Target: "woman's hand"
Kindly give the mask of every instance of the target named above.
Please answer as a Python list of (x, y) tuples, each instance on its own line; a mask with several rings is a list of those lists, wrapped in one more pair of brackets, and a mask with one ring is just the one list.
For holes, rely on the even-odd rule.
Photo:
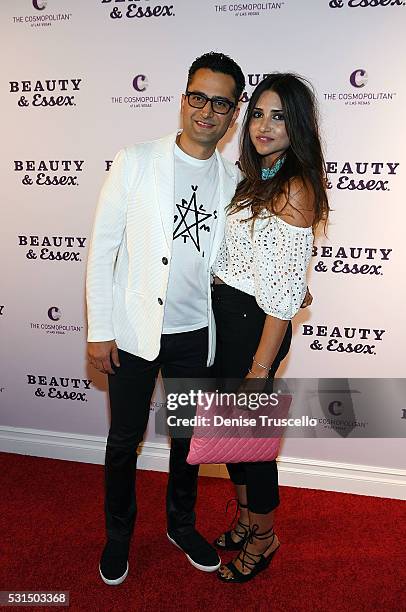
[(262, 392), (265, 388), (267, 383), (268, 377), (264, 371), (265, 377), (262, 373), (258, 375), (252, 371), (247, 373), (245, 377), (242, 381), (238, 390), (238, 393), (244, 393), (248, 395), (251, 393), (255, 393)]
[(311, 305), (313, 300), (313, 297), (309, 290), (309, 288), (307, 288), (305, 297), (301, 305), (301, 308), (305, 308)]

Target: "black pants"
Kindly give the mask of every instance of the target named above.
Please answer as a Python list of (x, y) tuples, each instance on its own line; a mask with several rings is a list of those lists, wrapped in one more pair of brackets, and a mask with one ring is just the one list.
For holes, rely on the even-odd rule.
[[(214, 367), (214, 372), (217, 377), (222, 379), (233, 378), (244, 378), (252, 364), (252, 358), (256, 351), (261, 337), (266, 316), (263, 310), (258, 306), (254, 297), (224, 284), (215, 284), (213, 290), (213, 308), (216, 321), (217, 335), (216, 357)], [(227, 464), (228, 471), (231, 479), (234, 484), (247, 486), (247, 501), (249, 510), (256, 513), (265, 514), (275, 509), (279, 504), (278, 474), (276, 460), (268, 462), (260, 462)], [(272, 365), (269, 378), (273, 378), (282, 360), (288, 353), (290, 346), (292, 334), (292, 327), (290, 322), (278, 353)]]
[[(151, 400), (157, 375), (160, 369), (164, 378), (207, 378), (208, 329), (204, 328), (196, 331), (161, 336), (161, 351), (155, 360), (149, 361), (119, 349), (120, 368), (114, 367), (115, 374), (108, 377), (111, 414), (111, 424), (107, 441), (105, 460), (105, 509), (107, 534), (110, 539), (129, 540), (133, 531), (136, 514), (135, 480), (137, 457), (137, 447), (142, 440), (147, 426)], [(174, 535), (188, 532), (195, 527), (194, 509), (197, 491), (198, 466), (187, 464), (186, 460), (191, 439), (175, 438), (171, 441), (170, 462), (166, 501), (168, 531)]]

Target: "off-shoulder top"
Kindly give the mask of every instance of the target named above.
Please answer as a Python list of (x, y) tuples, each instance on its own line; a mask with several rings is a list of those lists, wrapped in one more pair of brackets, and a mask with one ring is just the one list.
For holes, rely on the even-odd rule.
[(250, 206), (227, 216), (225, 233), (212, 272), (227, 284), (255, 297), (258, 304), (266, 313), (282, 320), (290, 320), (298, 311), (305, 296), (307, 287), (306, 274), (312, 252), (313, 232), (311, 227), (304, 228), (294, 226), (275, 216), (270, 216), (266, 210), (256, 219), (252, 230), (252, 221), (244, 221), (252, 215)]

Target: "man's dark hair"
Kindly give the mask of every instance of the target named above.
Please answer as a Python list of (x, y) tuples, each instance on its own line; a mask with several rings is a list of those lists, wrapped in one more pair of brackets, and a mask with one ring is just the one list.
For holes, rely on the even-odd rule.
[(204, 68), (231, 76), (235, 81), (234, 96), (237, 104), (245, 87), (245, 77), (239, 65), (231, 58), (223, 53), (209, 52), (195, 59), (195, 60), (189, 68), (187, 86), (188, 87), (194, 74), (200, 69)]

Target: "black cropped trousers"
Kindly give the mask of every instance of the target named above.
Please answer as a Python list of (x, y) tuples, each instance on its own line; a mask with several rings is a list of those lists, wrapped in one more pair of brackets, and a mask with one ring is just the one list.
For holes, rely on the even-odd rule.
[[(225, 384), (225, 379), (243, 379), (252, 365), (252, 359), (258, 346), (262, 333), (266, 315), (256, 302), (255, 297), (224, 284), (215, 284), (213, 288), (213, 309), (216, 321), (217, 337), (216, 355), (214, 367), (214, 375)], [(232, 482), (237, 485), (247, 485), (247, 501), (249, 510), (254, 513), (265, 514), (275, 509), (279, 504), (279, 493), (277, 464), (275, 460), (266, 462), (238, 463), (226, 464)], [(273, 378), (281, 362), (289, 351), (292, 335), (292, 327), (290, 321), (283, 340), (268, 377)]]

